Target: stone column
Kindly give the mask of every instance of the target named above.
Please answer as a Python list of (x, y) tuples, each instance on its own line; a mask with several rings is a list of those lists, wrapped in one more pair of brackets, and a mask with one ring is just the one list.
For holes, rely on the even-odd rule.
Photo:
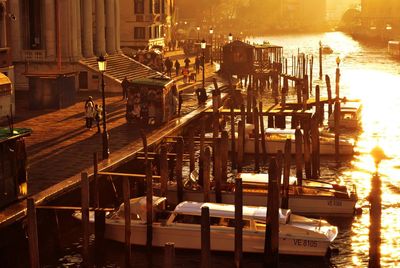
[(121, 51), (120, 50), (120, 0), (114, 0), (115, 2), (115, 47), (117, 52)]
[(7, 47), (7, 34), (6, 25), (7, 13), (6, 2), (2, 1), (0, 1), (0, 5), (1, 4), (3, 9), (3, 13), (1, 14), (0, 23), (0, 47)]
[(70, 29), (70, 33), (71, 51), (71, 55), (72, 61), (73, 61), (77, 60), (79, 55), (78, 48), (78, 40), (77, 35), (78, 25), (78, 21), (77, 4), (75, 0), (69, 0), (68, 3), (69, 3), (68, 7), (70, 10), (70, 17), (68, 20), (71, 26)]
[(116, 52), (115, 45), (116, 38), (115, 29), (115, 24), (116, 20), (115, 15), (115, 4), (114, 0), (106, 0), (106, 46), (106, 50), (108, 54), (113, 54)]
[(92, 19), (93, 7), (92, 3), (94, 3), (90, 0), (83, 0), (83, 21), (83, 28), (82, 26), (83, 34), (82, 44), (83, 52), (83, 56), (88, 58), (93, 56), (93, 24)]
[(104, 0), (96, 0), (96, 41), (95, 45), (96, 49), (95, 50), (97, 55), (99, 56), (103, 54), (104, 55), (106, 54), (105, 45), (105, 17)]
[(9, 2), (10, 12), (12, 14), (15, 16), (15, 20), (11, 20), (10, 25), (10, 35), (11, 39), (10, 41), (10, 45), (12, 48), (12, 54), (13, 60), (18, 61), (22, 60), (21, 59), (21, 53), (23, 48), (22, 45), (21, 31), (21, 27), (20, 22), (21, 24), (20, 7), (20, 0), (13, 0)]
[(55, 20), (55, 0), (45, 0), (45, 20), (46, 22), (44, 26), (45, 30), (45, 39), (46, 57), (54, 59), (56, 55), (56, 39), (55, 35), (56, 31)]
[(81, 29), (80, 25), (81, 19), (80, 4), (80, 0), (69, 0), (71, 3), (71, 28), (72, 44), (73, 52), (72, 50), (73, 59), (76, 60), (80, 59), (82, 55), (81, 46)]

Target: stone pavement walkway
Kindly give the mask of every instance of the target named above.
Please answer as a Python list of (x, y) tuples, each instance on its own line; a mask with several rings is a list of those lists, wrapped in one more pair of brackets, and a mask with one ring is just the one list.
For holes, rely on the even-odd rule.
[[(16, 98), (16, 108), (15, 127), (24, 127), (34, 130), (31, 136), (26, 138), (29, 170), (28, 191), (29, 195), (35, 194), (59, 182), (69, 178), (93, 166), (93, 153), (98, 152), (100, 160), (102, 149), (102, 135), (97, 132), (96, 125), (90, 130), (85, 127), (84, 108), (84, 102), (91, 94), (96, 103), (101, 103), (101, 96), (99, 92), (79, 92), (76, 104), (60, 110), (48, 110), (32, 111), (28, 109), (28, 94), (18, 92)], [(134, 148), (141, 141), (137, 125), (127, 124), (125, 117), (125, 104), (120, 95), (107, 94), (106, 100), (107, 114), (107, 126), (109, 133), (110, 150), (111, 154), (130, 147)], [(184, 96), (182, 111), (185, 113), (197, 107), (193, 97)], [(179, 89), (190, 89), (202, 82), (185, 84), (179, 79), (178, 84)], [(206, 75), (210, 76), (214, 74), (209, 64)], [(192, 99), (188, 102), (184, 99)], [(188, 92), (189, 96), (194, 94)]]

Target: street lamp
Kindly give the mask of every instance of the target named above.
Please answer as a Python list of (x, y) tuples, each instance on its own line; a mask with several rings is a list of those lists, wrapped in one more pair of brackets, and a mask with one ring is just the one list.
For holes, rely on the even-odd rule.
[(210, 53), (211, 51), (210, 61), (212, 65), (213, 63), (213, 33), (214, 31), (212, 27), (210, 27), (209, 31), (211, 40), (210, 44), (211, 42)]
[(228, 36), (229, 43), (231, 43), (233, 40), (233, 36), (230, 32)]
[(203, 39), (201, 42), (202, 58), (202, 84), (204, 90), (205, 87), (205, 53), (206, 45), (206, 41)]
[(197, 33), (197, 40), (199, 40), (199, 38), (200, 26), (198, 26), (196, 27)]
[(97, 59), (99, 71), (101, 72), (102, 80), (102, 85), (101, 83), (102, 89), (102, 107), (103, 105), (102, 112), (103, 133), (102, 135), (103, 149), (103, 159), (107, 159), (108, 158), (110, 153), (109, 150), (109, 145), (107, 128), (106, 123), (106, 116), (105, 95), (104, 73), (106, 70), (106, 58), (102, 55)]

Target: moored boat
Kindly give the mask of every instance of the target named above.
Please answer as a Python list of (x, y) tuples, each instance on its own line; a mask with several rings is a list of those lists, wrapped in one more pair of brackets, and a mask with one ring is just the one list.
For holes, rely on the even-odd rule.
[[(359, 101), (347, 101), (341, 103), (339, 124), (340, 128), (350, 129), (352, 130), (356, 130), (361, 128), (361, 119), (362, 103)], [(328, 120), (328, 124), (329, 128), (335, 128), (334, 113), (332, 113)]]
[[(224, 204), (192, 202), (187, 201), (180, 203), (165, 219), (158, 219), (156, 208), (167, 199), (160, 197), (153, 197), (153, 207), (156, 216), (153, 222), (153, 246), (162, 247), (168, 242), (173, 242), (176, 248), (193, 249), (201, 249), (201, 231), (200, 224), (201, 208), (205, 206), (209, 208), (211, 224), (210, 228), (211, 250), (218, 251), (234, 251), (234, 205)], [(279, 254), (314, 256), (325, 256), (332, 241), (336, 238), (338, 231), (337, 227), (331, 225), (323, 220), (311, 219), (296, 215), (289, 210), (280, 209), (279, 214)], [(243, 252), (264, 253), (266, 214), (266, 207), (243, 206)], [(146, 245), (146, 197), (131, 198), (131, 243), (137, 245)], [(105, 238), (121, 242), (125, 242), (125, 232), (124, 207), (122, 204), (117, 212), (108, 215), (106, 219)], [(76, 212), (72, 215), (77, 219), (81, 219), (81, 212)], [(89, 221), (94, 223), (94, 212), (90, 212)], [(166, 215), (165, 211), (161, 211), (163, 215)]]
[[(342, 184), (303, 179), (302, 186), (299, 186), (295, 177), (290, 177), (288, 206), (294, 213), (302, 215), (318, 217), (352, 217), (357, 211), (357, 201), (358, 199), (355, 187), (349, 188)], [(267, 204), (267, 194), (268, 174), (244, 173), (237, 175), (242, 178), (243, 184), (243, 201), (244, 205), (261, 206)], [(200, 186), (196, 184), (197, 176), (192, 174), (192, 184), (186, 186), (183, 192), (183, 199), (186, 200), (201, 202), (204, 196)], [(227, 183), (221, 193), (223, 203), (234, 204), (234, 183)], [(167, 198), (170, 203), (177, 204), (177, 190), (175, 181), (168, 184)], [(215, 192), (210, 190), (210, 199), (215, 202)], [(160, 186), (156, 185), (155, 191), (158, 191)]]
[[(267, 128), (265, 131), (265, 140), (266, 150), (268, 154), (276, 154), (279, 150), (284, 152), (285, 144), (287, 139), (291, 139), (292, 144), (291, 149), (291, 153), (294, 154), (296, 153), (295, 146), (295, 129), (288, 129)], [(320, 155), (335, 155), (335, 141), (334, 137), (322, 135), (320, 137)], [(339, 151), (341, 155), (354, 155), (354, 141), (353, 139), (341, 137), (339, 140)], [(244, 153), (250, 154), (254, 154), (255, 150), (255, 141), (252, 135), (246, 135), (244, 145)], [(260, 138), (259, 147), (259, 152), (262, 152), (262, 146)], [(237, 147), (238, 142), (236, 142)], [(229, 150), (231, 147), (229, 145)]]

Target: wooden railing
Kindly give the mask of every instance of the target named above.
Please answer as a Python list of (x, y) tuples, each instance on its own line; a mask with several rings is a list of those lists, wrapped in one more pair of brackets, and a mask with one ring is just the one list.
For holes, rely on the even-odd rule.
[(45, 50), (24, 50), (23, 53), (23, 59), (24, 57), (25, 61), (32, 62), (41, 62), (45, 61), (46, 57), (46, 55)]

